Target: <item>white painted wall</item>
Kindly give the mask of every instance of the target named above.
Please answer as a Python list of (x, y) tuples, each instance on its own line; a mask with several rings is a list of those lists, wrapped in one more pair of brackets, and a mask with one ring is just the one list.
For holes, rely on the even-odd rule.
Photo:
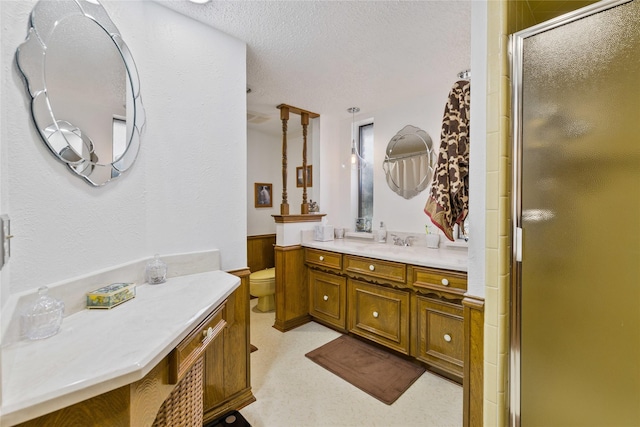
[(2, 280), (2, 295), (26, 290), (158, 253), (178, 253), (220, 248), (223, 270), (231, 270), (246, 267), (246, 166), (246, 47), (244, 43), (152, 2), (102, 1), (126, 41), (136, 61), (147, 118), (147, 125), (137, 163), (122, 177), (101, 188), (93, 188), (74, 176), (47, 151), (32, 124), (25, 89), (14, 60), (15, 49), (25, 39), (29, 15), (35, 0), (2, 3), (2, 103), (1, 107), (2, 211), (11, 215), (13, 235), (10, 280)]
[[(247, 161), (247, 230), (248, 236), (276, 233), (276, 225), (272, 215), (279, 215), (282, 198), (282, 136), (276, 136), (250, 128), (247, 132), (247, 144), (248, 148)], [(302, 167), (302, 154), (303, 138), (299, 129), (287, 133), (287, 195), (290, 214), (300, 214), (302, 201), (302, 188), (296, 186), (296, 167)], [(320, 193), (320, 162), (314, 162), (314, 158), (319, 158), (320, 147), (317, 141), (320, 123), (319, 119), (312, 119), (308, 128), (307, 141), (307, 165), (312, 165), (312, 186), (307, 188), (307, 201), (317, 201)], [(272, 208), (255, 208), (255, 183), (269, 183), (273, 184)], [(290, 121), (299, 120), (300, 116), (291, 114)]]
[[(273, 216), (279, 214), (282, 191), (282, 139), (272, 135), (250, 129), (247, 132), (247, 144), (248, 148), (247, 165), (247, 232), (249, 236), (268, 234), (275, 234), (276, 228)], [(256, 208), (254, 203), (255, 199), (254, 188), (254, 183), (272, 183), (272, 208)]]
[[(428, 189), (409, 200), (403, 198), (392, 191), (387, 184), (382, 166), (387, 145), (391, 138), (406, 125), (413, 125), (426, 131), (432, 138), (436, 152), (439, 146), (439, 137), (445, 103), (452, 85), (457, 79), (456, 74), (463, 69), (452, 70), (448, 73), (439, 73), (445, 77), (431, 79), (427, 89), (410, 102), (373, 112), (366, 112), (355, 116), (356, 125), (371, 118), (374, 122), (374, 207), (373, 225), (377, 226), (383, 220), (388, 230), (409, 232), (422, 235), (426, 224), (431, 222), (423, 210), (428, 196)], [(322, 146), (325, 150), (323, 161), (323, 172), (330, 176), (330, 190), (322, 193), (329, 201), (323, 200), (329, 221), (333, 225), (354, 229), (356, 213), (352, 211), (349, 190), (352, 180), (351, 171), (340, 168), (340, 159), (348, 157), (350, 150), (352, 121), (350, 116), (339, 120), (331, 119), (327, 125), (330, 129), (323, 128)]]

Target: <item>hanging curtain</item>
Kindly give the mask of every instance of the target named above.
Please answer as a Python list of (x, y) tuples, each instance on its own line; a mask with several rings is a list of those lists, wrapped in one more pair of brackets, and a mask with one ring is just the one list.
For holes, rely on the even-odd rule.
[(454, 225), (463, 222), (468, 213), (469, 187), (469, 120), (470, 98), (470, 81), (462, 80), (455, 83), (450, 91), (444, 114), (441, 132), (441, 142), (429, 196), (425, 206), (424, 211), (435, 225), (442, 230), (449, 240), (454, 241), (453, 230)]

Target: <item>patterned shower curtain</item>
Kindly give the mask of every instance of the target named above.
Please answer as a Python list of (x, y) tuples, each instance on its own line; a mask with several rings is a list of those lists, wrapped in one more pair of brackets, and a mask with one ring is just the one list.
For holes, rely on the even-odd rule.
[(469, 196), (469, 121), (470, 99), (470, 81), (462, 80), (455, 83), (450, 91), (444, 114), (441, 132), (441, 141), (439, 152), (429, 196), (425, 206), (424, 211), (435, 225), (442, 230), (449, 240), (454, 241), (453, 230), (454, 225), (462, 223), (467, 216)]

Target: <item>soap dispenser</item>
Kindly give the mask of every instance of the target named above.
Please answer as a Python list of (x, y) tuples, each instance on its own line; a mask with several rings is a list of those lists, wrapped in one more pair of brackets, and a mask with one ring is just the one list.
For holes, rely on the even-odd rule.
[(377, 238), (377, 242), (382, 243), (386, 243), (387, 232), (383, 222), (381, 220), (380, 225), (380, 227), (378, 231)]

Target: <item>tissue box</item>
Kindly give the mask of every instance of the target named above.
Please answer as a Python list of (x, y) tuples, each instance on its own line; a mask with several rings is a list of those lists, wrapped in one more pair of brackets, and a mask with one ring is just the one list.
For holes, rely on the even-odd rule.
[(135, 296), (135, 283), (113, 283), (108, 285), (87, 293), (86, 298), (86, 305), (88, 309), (100, 308), (105, 309), (109, 309), (127, 301)]
[(319, 241), (330, 241), (334, 239), (334, 227), (330, 225), (316, 225), (314, 231), (314, 240)]

